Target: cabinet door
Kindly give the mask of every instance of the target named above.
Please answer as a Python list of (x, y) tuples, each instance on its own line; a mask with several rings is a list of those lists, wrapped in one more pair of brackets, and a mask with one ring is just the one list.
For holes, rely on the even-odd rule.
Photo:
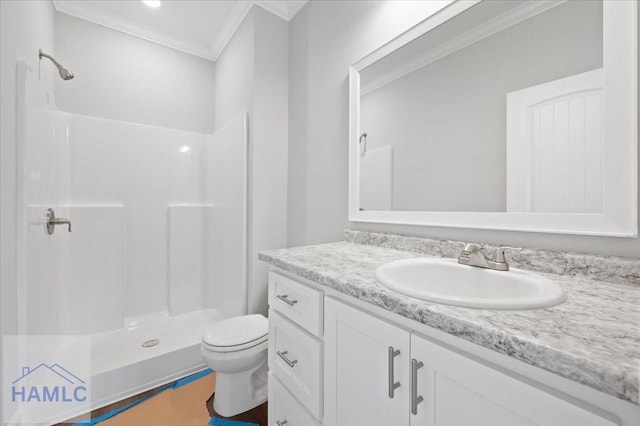
[(612, 426), (618, 423), (604, 418), (554, 395), (467, 357), (412, 334), (411, 339), (411, 353), (416, 362), (411, 372), (412, 379), (416, 378), (415, 398), (424, 398), (416, 407), (417, 414), (411, 414), (411, 426), (494, 426), (498, 425), (521, 426), (543, 425), (548, 426)]
[(324, 425), (329, 426), (409, 426), (408, 398), (409, 394), (409, 362), (410, 336), (408, 332), (344, 304), (328, 298), (325, 303), (325, 414)]

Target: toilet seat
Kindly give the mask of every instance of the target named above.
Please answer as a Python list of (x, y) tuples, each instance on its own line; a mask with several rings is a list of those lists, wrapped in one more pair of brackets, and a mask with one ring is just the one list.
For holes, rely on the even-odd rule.
[(259, 345), (263, 343), (267, 342), (268, 336), (266, 335), (262, 337), (253, 341), (238, 345), (230, 346), (219, 346), (211, 345), (203, 341), (202, 344), (203, 349), (208, 351), (221, 353), (226, 352), (234, 352), (249, 349)]
[(203, 348), (215, 352), (235, 352), (253, 347), (267, 341), (268, 337), (268, 320), (262, 315), (257, 314), (235, 317), (224, 320), (206, 329), (202, 339)]

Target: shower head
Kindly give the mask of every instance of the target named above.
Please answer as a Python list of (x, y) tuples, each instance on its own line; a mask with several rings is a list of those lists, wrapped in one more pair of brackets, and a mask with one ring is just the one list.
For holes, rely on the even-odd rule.
[(74, 78), (74, 74), (69, 71), (65, 68), (59, 63), (51, 56), (45, 53), (40, 49), (39, 52), (39, 59), (42, 59), (44, 57), (52, 61), (52, 62), (57, 68), (59, 72), (60, 77), (64, 80), (69, 80)]
[(59, 67), (59, 73), (60, 77), (64, 80), (69, 80), (74, 78), (74, 74), (69, 71), (66, 69), (60, 66)]

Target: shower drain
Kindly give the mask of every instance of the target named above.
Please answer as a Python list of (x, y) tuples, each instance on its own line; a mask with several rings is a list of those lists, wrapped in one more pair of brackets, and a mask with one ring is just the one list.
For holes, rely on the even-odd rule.
[(147, 348), (155, 346), (159, 344), (160, 340), (158, 339), (151, 339), (146, 341), (145, 341), (140, 345), (143, 347)]

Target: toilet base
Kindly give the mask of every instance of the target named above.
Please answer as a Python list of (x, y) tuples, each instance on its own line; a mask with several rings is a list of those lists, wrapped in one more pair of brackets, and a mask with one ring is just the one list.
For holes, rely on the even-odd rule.
[(227, 417), (232, 417), (250, 410), (262, 404), (267, 401), (268, 388), (267, 383), (268, 371), (266, 359), (261, 364), (248, 371), (228, 374), (216, 372), (216, 389), (213, 402), (214, 410), (222, 416)]

